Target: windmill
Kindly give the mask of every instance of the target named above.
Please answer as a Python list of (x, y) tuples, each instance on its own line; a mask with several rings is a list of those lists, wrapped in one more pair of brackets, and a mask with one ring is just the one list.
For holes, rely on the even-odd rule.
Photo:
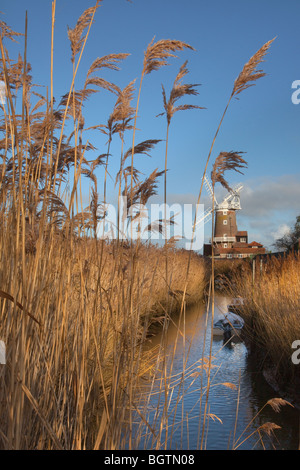
[[(215, 219), (214, 242), (220, 242), (235, 241), (234, 239), (237, 232), (236, 211), (241, 209), (240, 198), (240, 192), (243, 187), (243, 184), (238, 184), (233, 187), (227, 196), (219, 204), (213, 192), (211, 184), (205, 175), (204, 180), (204, 185), (212, 200), (214, 199), (215, 215)], [(212, 214), (212, 208), (206, 210), (201, 218), (197, 221), (196, 225), (202, 223), (204, 224), (211, 220)]]

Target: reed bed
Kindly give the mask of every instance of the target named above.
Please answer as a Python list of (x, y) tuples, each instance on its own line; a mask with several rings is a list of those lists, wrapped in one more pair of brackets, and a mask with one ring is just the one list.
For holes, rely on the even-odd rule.
[[(174, 53), (194, 50), (190, 44), (176, 40), (152, 40), (145, 50), (136, 104), (132, 104), (135, 92), (135, 79), (122, 89), (102, 77), (102, 70), (116, 72), (128, 53), (112, 53), (96, 59), (87, 71), (82, 89), (75, 88), (77, 74), (93, 22), (101, 0), (83, 12), (73, 29), (68, 29), (71, 51), (72, 80), (59, 103), (54, 99), (53, 62), (56, 0), (52, 5), (50, 86), (45, 95), (36, 90), (32, 80), (31, 67), (27, 60), (27, 14), (25, 20), (24, 49), (17, 59), (10, 58), (7, 43), (21, 36), (1, 20), (1, 79), (5, 86), (5, 97), (1, 88), (0, 197), (0, 335), (7, 348), (5, 365), (0, 366), (0, 449), (110, 449), (135, 448), (133, 412), (137, 411), (136, 396), (141, 377), (154, 367), (153, 351), (144, 349), (145, 341), (158, 323), (165, 332), (174, 311), (184, 318), (186, 307), (202, 299), (207, 275), (202, 258), (192, 251), (178, 250), (169, 239), (161, 248), (141, 239), (123, 241), (118, 227), (116, 239), (110, 242), (99, 239), (98, 225), (106, 219), (107, 183), (112, 139), (120, 139), (119, 171), (115, 177), (115, 190), (127, 198), (127, 210), (132, 209), (138, 204), (146, 204), (157, 191), (159, 178), (164, 175), (164, 202), (168, 201), (166, 176), (170, 121), (178, 110), (202, 109), (197, 105), (186, 104), (175, 106), (180, 98), (197, 94), (195, 85), (181, 84), (188, 72), (185, 61), (176, 77), (168, 100), (163, 86), (163, 106), (167, 118), (165, 168), (162, 172), (157, 168), (143, 180), (135, 162), (135, 155), (148, 155), (159, 142), (158, 138), (136, 143), (136, 131), (143, 80), (177, 57)], [(232, 100), (265, 74), (257, 69), (271, 45), (270, 40), (249, 60), (236, 80), (211, 146), (204, 169), (205, 176), (219, 130)], [(115, 104), (106, 121), (86, 129), (83, 108), (85, 102), (100, 90), (115, 94)], [(100, 154), (85, 136), (85, 130), (103, 132), (108, 140)], [(240, 156), (231, 152), (222, 152), (224, 166), (216, 166), (222, 171), (239, 168)], [(163, 233), (172, 222), (165, 217), (146, 229)], [(170, 378), (166, 375), (162, 384), (165, 401), (165, 417), (168, 413)], [(88, 207), (83, 206), (82, 178), (89, 180), (90, 198)], [(209, 420), (208, 403), (211, 361), (204, 368), (208, 376), (208, 385), (205, 391), (205, 412)], [(132, 147), (125, 150), (125, 136), (132, 134)], [(129, 217), (129, 222), (143, 217), (138, 210)], [(214, 264), (212, 274), (212, 305), (214, 305)], [(155, 445), (160, 448), (163, 422)], [(204, 449), (205, 424), (200, 440)], [(197, 202), (201, 201), (203, 178)], [(217, 177), (213, 183), (226, 181)], [(184, 370), (180, 382), (184, 383)]]
[[(0, 217), (0, 336), (6, 345), (6, 364), (0, 366), (0, 448), (5, 449), (114, 449), (133, 444), (131, 434), (136, 385), (142, 375), (149, 367), (151, 354), (142, 347), (156, 325), (161, 324), (183, 306), (202, 300), (205, 280), (203, 261), (198, 255), (174, 248), (171, 242), (161, 248), (139, 238), (135, 241), (116, 238), (110, 241), (99, 239), (99, 225), (106, 217), (108, 163), (112, 138), (119, 137), (121, 143), (120, 170), (116, 176), (117, 193), (127, 196), (128, 209), (139, 203), (145, 204), (157, 190), (158, 179), (163, 173), (156, 169), (143, 181), (134, 165), (135, 154), (148, 154), (159, 141), (152, 139), (136, 144), (134, 137), (138, 108), (131, 105), (134, 95), (134, 81), (122, 90), (115, 84), (100, 77), (101, 69), (120, 70), (118, 65), (128, 54), (111, 54), (95, 59), (88, 71), (82, 90), (75, 90), (75, 79), (91, 26), (100, 2), (83, 13), (73, 29), (68, 28), (73, 74), (69, 90), (56, 106), (54, 96), (53, 69), (54, 24), (56, 1), (52, 5), (52, 35), (50, 91), (46, 96), (36, 92), (27, 58), (27, 14), (25, 20), (24, 51), (15, 62), (10, 56), (5, 43), (20, 37), (1, 20), (1, 79), (5, 86), (1, 98), (1, 117)], [(108, 135), (108, 144), (100, 155), (89, 141), (84, 140), (83, 102), (100, 89), (116, 94), (116, 102), (106, 124), (95, 125), (94, 129)], [(176, 51), (191, 47), (183, 42), (167, 40), (150, 43), (145, 54), (142, 77), (166, 64)], [(90, 202), (88, 207), (82, 206), (82, 178), (90, 181)], [(130, 150), (124, 150), (124, 133), (133, 131), (133, 141)], [(158, 221), (154, 226), (161, 233), (165, 221)], [(165, 266), (168, 257), (169, 274), (166, 278)], [(101, 177), (95, 175), (102, 168)], [(143, 217), (138, 212), (134, 218)], [(187, 263), (190, 271), (186, 277)]]
[(272, 370), (272, 376), (280, 387), (289, 391), (294, 398), (299, 402), (299, 377), (297, 364), (293, 364), (292, 355), (295, 351), (293, 343), (300, 338), (299, 316), (300, 310), (300, 259), (299, 254), (291, 253), (281, 258), (269, 257), (268, 261), (260, 263), (257, 258), (254, 270), (252, 263), (244, 263), (238, 276), (234, 277), (230, 293), (234, 296), (241, 296), (246, 300), (241, 312), (246, 322), (246, 333), (251, 351), (257, 353), (258, 367)]
[[(135, 385), (148, 366), (148, 355), (143, 353), (142, 347), (154, 324), (163, 321), (163, 314), (166, 304), (164, 273), (164, 257), (161, 249), (153, 247), (141, 249), (136, 275), (136, 280), (133, 284), (130, 269), (130, 249), (122, 248), (123, 254), (116, 253), (117, 245), (105, 245), (101, 254), (101, 247), (92, 240), (75, 240), (73, 250), (70, 249), (70, 240), (57, 236), (45, 245), (40, 255), (29, 253), (25, 258), (27, 276), (25, 285), (21, 273), (24, 268), (20, 259), (14, 267), (12, 256), (15, 239), (3, 229), (1, 235), (1, 266), (8, 266), (0, 274), (0, 282), (3, 292), (11, 292), (15, 299), (22, 299), (22, 310), (10, 299), (1, 298), (1, 336), (7, 344), (7, 365), (1, 369), (1, 417), (2, 445), (6, 448), (42, 449), (47, 448), (93, 448), (101, 445), (105, 448), (121, 447), (121, 431), (125, 432), (125, 414), (130, 413)], [(172, 294), (173, 304), (171, 312), (179, 308), (182, 281), (182, 269), (187, 257), (186, 252), (174, 251), (169, 258), (173, 267)], [(203, 265), (200, 258), (196, 258), (192, 265), (188, 302), (198, 301), (202, 296)]]

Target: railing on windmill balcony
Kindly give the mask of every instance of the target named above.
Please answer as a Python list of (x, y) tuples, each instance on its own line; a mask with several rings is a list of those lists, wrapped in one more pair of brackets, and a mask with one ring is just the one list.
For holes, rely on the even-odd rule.
[[(222, 237), (214, 237), (213, 240), (215, 243), (220, 243), (220, 242), (224, 243), (229, 242), (236, 242), (236, 237), (227, 237), (229, 236), (225, 237), (224, 236)], [(209, 240), (209, 243), (211, 243), (211, 237)]]

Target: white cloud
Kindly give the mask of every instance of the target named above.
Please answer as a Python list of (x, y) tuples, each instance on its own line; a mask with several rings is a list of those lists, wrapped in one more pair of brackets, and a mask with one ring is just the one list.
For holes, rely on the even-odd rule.
[(264, 180), (256, 181), (250, 181), (245, 183), (244, 188), (241, 193), (241, 198), (243, 211), (243, 215), (253, 218), (256, 218), (268, 216), (275, 212), (282, 211), (295, 211), (300, 213), (300, 207), (299, 203), (300, 199), (300, 175), (282, 175), (277, 180), (264, 178)]
[(279, 225), (279, 226), (276, 231), (271, 232), (270, 234), (270, 236), (271, 234), (275, 242), (276, 238), (277, 239), (281, 238), (290, 231), (291, 227), (284, 223), (284, 224)]

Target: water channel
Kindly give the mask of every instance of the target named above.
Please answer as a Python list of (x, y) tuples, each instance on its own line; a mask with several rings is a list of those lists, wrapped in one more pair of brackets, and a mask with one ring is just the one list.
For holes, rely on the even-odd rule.
[[(142, 422), (138, 418), (135, 430), (139, 438), (138, 449), (190, 449), (225, 450), (234, 448), (243, 449), (297, 449), (299, 445), (299, 411), (289, 406), (283, 406), (279, 413), (274, 411), (270, 405), (264, 406), (269, 400), (278, 396), (265, 380), (261, 372), (257, 370), (248, 355), (245, 343), (234, 338), (230, 343), (224, 344), (223, 338), (214, 338), (212, 342), (212, 359), (211, 380), (208, 398), (206, 403), (207, 365), (211, 343), (211, 309), (207, 311), (206, 305), (202, 304), (190, 308), (185, 315), (185, 322), (179, 323), (178, 318), (169, 326), (165, 339), (165, 348), (168, 352), (168, 360), (156, 359), (156, 379), (144, 385), (143, 396), (147, 412)], [(220, 295), (216, 296), (215, 321), (225, 313), (230, 299)], [(275, 423), (279, 427), (269, 434), (262, 430), (258, 433), (258, 428), (266, 423)], [(151, 347), (159, 346), (162, 336), (159, 334), (152, 338)], [(165, 392), (167, 383), (168, 394)]]

